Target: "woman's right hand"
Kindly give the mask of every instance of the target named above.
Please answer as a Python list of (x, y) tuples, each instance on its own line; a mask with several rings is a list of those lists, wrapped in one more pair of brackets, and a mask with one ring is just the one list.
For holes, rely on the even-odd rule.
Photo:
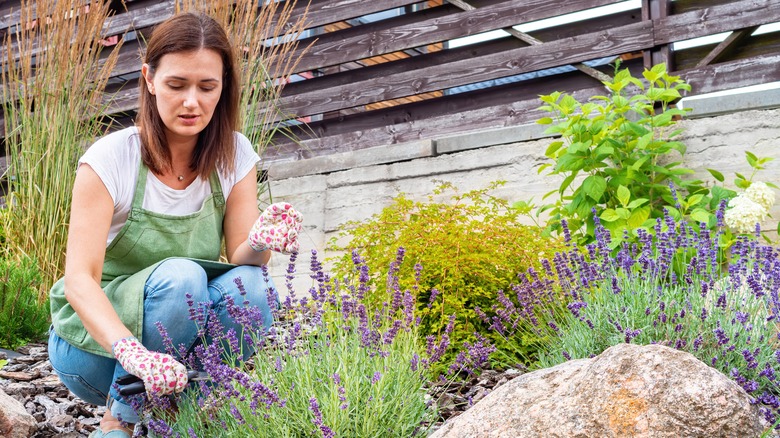
[(248, 238), (248, 243), (253, 250), (260, 252), (267, 250), (288, 254), (299, 251), (299, 244), (297, 238), (304, 217), (288, 203), (275, 203), (266, 208), (257, 220), (250, 231)]
[(186, 367), (167, 354), (152, 352), (145, 348), (137, 338), (131, 336), (120, 339), (113, 346), (113, 352), (115, 357), (126, 371), (140, 378), (144, 383), (146, 391), (151, 394), (162, 395), (181, 392), (186, 387), (188, 380)]

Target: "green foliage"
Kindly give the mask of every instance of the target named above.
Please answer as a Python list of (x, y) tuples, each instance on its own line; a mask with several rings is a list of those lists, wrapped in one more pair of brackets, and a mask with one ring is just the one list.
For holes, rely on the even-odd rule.
[[(534, 354), (532, 340), (522, 346), (513, 345), (487, 328), (488, 324), (477, 316), (476, 307), (490, 315), (500, 290), (507, 290), (517, 279), (518, 274), (532, 268), (539, 270), (542, 259), (549, 258), (563, 246), (556, 238), (542, 238), (540, 228), (520, 224), (521, 211), (509, 207), (506, 201), (489, 195), (490, 191), (504, 183), (496, 182), (485, 189), (459, 194), (450, 184), (442, 183), (427, 202), (415, 202), (402, 195), (397, 196), (392, 204), (366, 222), (348, 222), (339, 239), (347, 238), (348, 242), (341, 245), (332, 240), (330, 249), (346, 252), (334, 262), (334, 277), (338, 279), (355, 275), (351, 251), (356, 250), (369, 266), (371, 291), (366, 302), (378, 307), (391, 300), (396, 291), (387, 286), (389, 268), (396, 258), (396, 250), (403, 248), (407, 262), (399, 267), (396, 273), (401, 290), (413, 290), (417, 304), (417, 316), (421, 318), (421, 335), (440, 334), (444, 332), (451, 315), (455, 315), (455, 328), (450, 337), (452, 347), (459, 347), (465, 341), (473, 341), (475, 331), (489, 337), (501, 354), (494, 356), (503, 358), (498, 366), (529, 362)], [(452, 192), (449, 202), (435, 202), (433, 196), (442, 197), (447, 192)], [(433, 290), (438, 296), (431, 300)]]
[(38, 266), (33, 260), (26, 258), (18, 262), (3, 258), (0, 262), (0, 327), (4, 328), (0, 335), (0, 348), (14, 349), (32, 341), (39, 341), (44, 338), (50, 323), (48, 300), (43, 303), (38, 302), (38, 292), (42, 280), (42, 276)]
[[(675, 139), (682, 131), (675, 127), (676, 121), (687, 112), (671, 105), (681, 97), (680, 90), (690, 90), (690, 86), (679, 77), (669, 75), (663, 63), (643, 72), (643, 80), (633, 77), (628, 69), (617, 70), (613, 81), (605, 83), (611, 94), (605, 96), (596, 96), (582, 104), (572, 96), (557, 92), (540, 97), (545, 104), (540, 109), (552, 115), (539, 119), (538, 123), (551, 125), (546, 132), (560, 135), (561, 139), (552, 142), (544, 154), (555, 162), (543, 165), (539, 172), (549, 169), (549, 174), (565, 177), (558, 188), (544, 196), (557, 195), (557, 200), (540, 208), (539, 213), (549, 211), (548, 232), (561, 231), (561, 221), (566, 220), (576, 243), (588, 243), (594, 240), (593, 208), (613, 237), (612, 248), (619, 246), (626, 230), (631, 237), (638, 228), (651, 230), (656, 218), (663, 216), (663, 210), (668, 209), (675, 218), (686, 217), (693, 221), (716, 225), (715, 213), (721, 200), (731, 198), (735, 192), (719, 187), (708, 188), (701, 180), (684, 178), (694, 170), (683, 167), (680, 159), (686, 152), (686, 146)], [(723, 176), (715, 170), (709, 171), (716, 179)], [(678, 188), (676, 200), (670, 185)]]

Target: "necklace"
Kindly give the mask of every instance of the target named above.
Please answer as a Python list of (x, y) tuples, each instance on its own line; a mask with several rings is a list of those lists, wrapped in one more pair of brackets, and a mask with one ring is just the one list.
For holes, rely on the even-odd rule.
[(178, 181), (183, 181), (184, 177), (183, 175), (180, 175), (177, 177)]

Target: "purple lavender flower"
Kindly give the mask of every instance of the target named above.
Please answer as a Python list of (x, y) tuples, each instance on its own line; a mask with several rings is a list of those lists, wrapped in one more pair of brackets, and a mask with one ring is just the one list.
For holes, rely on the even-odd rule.
[(316, 398), (310, 398), (309, 410), (313, 413), (314, 417), (311, 422), (319, 429), (322, 434), (323, 438), (335, 438), (335, 434), (329, 427), (324, 424), (321, 411), (318, 403)]

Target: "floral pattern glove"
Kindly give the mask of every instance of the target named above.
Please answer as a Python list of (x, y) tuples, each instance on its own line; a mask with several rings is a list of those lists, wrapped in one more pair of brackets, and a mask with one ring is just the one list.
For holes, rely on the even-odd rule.
[(182, 391), (188, 383), (187, 371), (184, 365), (175, 360), (172, 356), (156, 352), (152, 352), (145, 348), (137, 338), (131, 336), (118, 340), (112, 347), (113, 354), (125, 370), (141, 379), (144, 383), (145, 388), (148, 393), (163, 395)]
[(288, 203), (275, 203), (266, 208), (254, 224), (249, 234), (248, 241), (250, 247), (256, 251), (261, 252), (267, 249), (284, 254), (290, 254), (299, 250), (299, 244), (297, 239), (303, 219), (302, 215), (298, 212)]

